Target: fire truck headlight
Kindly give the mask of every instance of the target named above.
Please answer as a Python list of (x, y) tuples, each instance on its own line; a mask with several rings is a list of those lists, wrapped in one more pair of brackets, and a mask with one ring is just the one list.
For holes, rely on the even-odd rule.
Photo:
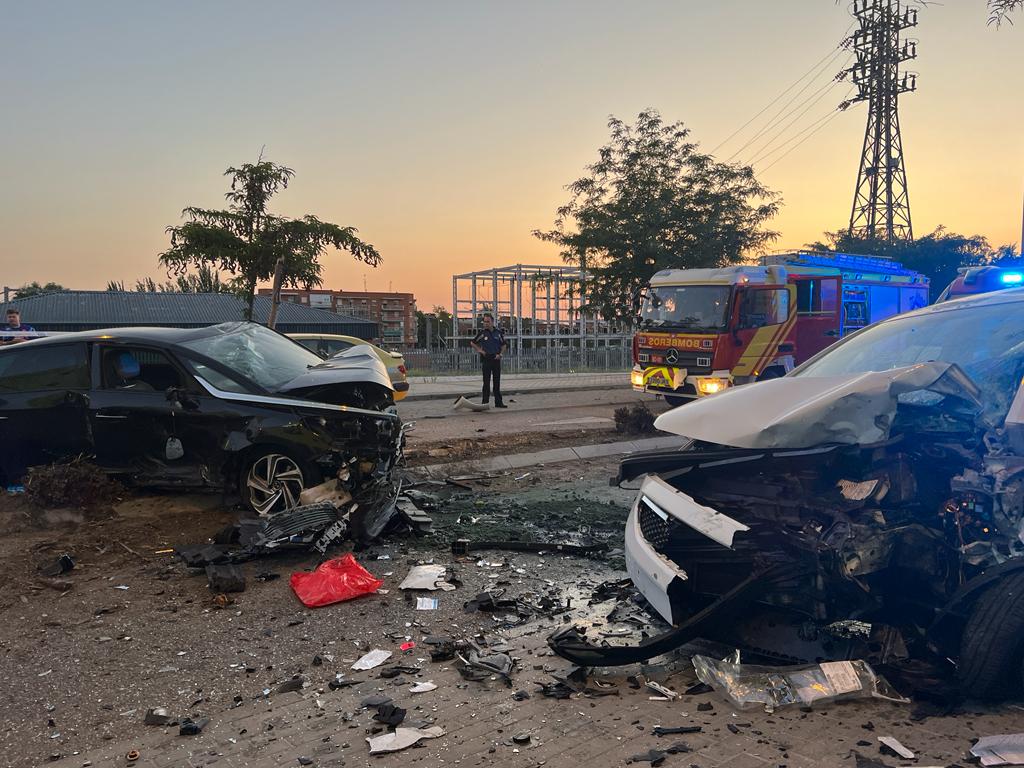
[(719, 392), (730, 386), (727, 379), (712, 377), (707, 378), (698, 378), (696, 383), (698, 391), (702, 395), (711, 395)]
[(631, 372), (631, 384), (634, 386), (643, 386), (644, 384), (643, 372), (635, 370)]

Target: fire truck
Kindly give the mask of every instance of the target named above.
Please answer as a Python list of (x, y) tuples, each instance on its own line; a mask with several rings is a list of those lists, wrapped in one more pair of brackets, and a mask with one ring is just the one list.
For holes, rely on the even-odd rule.
[(759, 264), (710, 269), (662, 270), (654, 275), (646, 289), (633, 342), (632, 388), (662, 395), (672, 406), (716, 393), (728, 387), (781, 376), (800, 363), (841, 338), (873, 322), (928, 304), (929, 278), (887, 258), (854, 254), (798, 252), (764, 256)]

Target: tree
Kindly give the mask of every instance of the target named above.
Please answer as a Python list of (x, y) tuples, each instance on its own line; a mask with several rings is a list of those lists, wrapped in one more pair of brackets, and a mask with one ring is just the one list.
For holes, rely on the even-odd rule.
[[(417, 310), (416, 314), (417, 324), (417, 346), (424, 348), (435, 346), (447, 346), (447, 340), (452, 334), (452, 315), (442, 305), (435, 305), (430, 314)], [(430, 332), (428, 340), (428, 324)]]
[(634, 126), (614, 117), (609, 118), (610, 142), (599, 149), (598, 160), (586, 167), (586, 174), (566, 187), (571, 195), (569, 202), (557, 209), (553, 230), (533, 232), (536, 237), (559, 246), (564, 262), (581, 266), (589, 275), (585, 283), (587, 309), (600, 311), (607, 318), (629, 316), (634, 297), (656, 271), (668, 268), (718, 267), (740, 262), (775, 239), (778, 233), (761, 228), (779, 211), (779, 196), (756, 181), (751, 167), (718, 162), (687, 139), (690, 132), (680, 122), (665, 124), (656, 109), (641, 111)]
[(1007, 249), (994, 250), (985, 237), (978, 235), (967, 236), (947, 231), (945, 227), (939, 225), (932, 233), (914, 240), (892, 242), (849, 235), (845, 230), (825, 233), (826, 242), (807, 244), (811, 249), (870, 255), (878, 255), (894, 259), (910, 269), (923, 273), (930, 278), (930, 293), (933, 301), (957, 275), (957, 267), (989, 264), (998, 260)]
[(294, 174), (294, 170), (260, 159), (257, 163), (228, 168), (224, 173), (231, 178), (230, 190), (225, 194), (228, 210), (215, 210), (193, 207), (185, 208), (182, 215), (188, 219), (183, 225), (167, 227), (171, 247), (158, 257), (171, 274), (182, 276), (197, 268), (220, 269), (234, 276), (228, 283), (246, 302), (246, 318), (252, 320), (256, 286), (259, 281), (275, 280), (269, 324), (273, 328), (282, 285), (307, 289), (322, 285), (320, 257), (330, 248), (347, 251), (358, 260), (373, 266), (380, 264), (381, 257), (373, 246), (358, 239), (354, 227), (344, 227), (321, 221), (312, 215), (291, 219), (268, 213), (267, 206), (271, 197), (287, 187)]
[(48, 282), (45, 284), (41, 284), (37, 280), (15, 289), (14, 298), (25, 298), (44, 293), (65, 291), (66, 289), (61, 285), (54, 282)]
[(999, 25), (1005, 20), (1012, 22), (1008, 15), (1013, 11), (1024, 9), (1024, 0), (988, 0), (989, 18), (989, 23)]
[[(222, 281), (220, 273), (206, 264), (198, 268), (194, 274), (178, 274), (175, 279), (159, 283), (149, 277), (137, 280), (133, 291), (138, 292), (197, 293), (221, 293), (230, 291), (229, 286)], [(128, 290), (123, 281), (116, 281), (110, 280), (107, 285), (107, 291), (119, 291), (123, 292)]]

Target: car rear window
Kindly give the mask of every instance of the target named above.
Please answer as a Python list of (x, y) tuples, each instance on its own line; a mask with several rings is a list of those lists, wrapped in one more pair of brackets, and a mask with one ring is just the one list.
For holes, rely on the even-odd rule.
[(88, 389), (90, 381), (86, 344), (44, 346), (29, 345), (19, 349), (13, 349), (0, 354), (0, 392), (17, 392)]

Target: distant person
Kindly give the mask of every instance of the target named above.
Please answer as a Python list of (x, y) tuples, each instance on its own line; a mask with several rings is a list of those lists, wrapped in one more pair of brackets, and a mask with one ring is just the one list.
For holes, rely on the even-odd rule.
[(495, 408), (508, 408), (503, 402), (500, 389), (501, 361), (502, 355), (507, 349), (507, 343), (503, 330), (495, 327), (493, 315), (486, 312), (483, 316), (483, 327), (471, 342), (472, 348), (478, 352), (481, 357), (483, 380), (482, 403), (487, 404), (490, 400), (492, 376)]
[(6, 310), (7, 331), (26, 335), (5, 335), (0, 338), (0, 345), (7, 345), (14, 344), (34, 338), (31, 334), (35, 334), (35, 329), (31, 326), (22, 323), (19, 309), (11, 307)]

